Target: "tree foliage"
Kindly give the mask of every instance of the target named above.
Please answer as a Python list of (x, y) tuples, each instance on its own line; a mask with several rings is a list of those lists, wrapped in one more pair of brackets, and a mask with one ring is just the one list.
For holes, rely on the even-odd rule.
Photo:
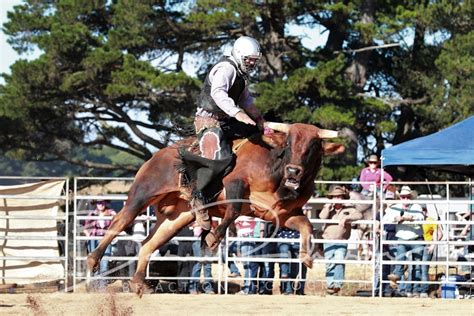
[[(473, 89), (473, 23), (474, 4), (470, 1), (451, 1), (443, 0), (418, 2), (397, 0), (293, 1), (240, 1), (197, 0), (192, 2), (144, 0), (140, 1), (28, 0), (8, 14), (9, 21), (2, 28), (19, 54), (36, 48), (42, 53), (34, 60), (19, 60), (12, 66), (10, 75), (3, 74), (5, 82), (0, 88), (0, 141), (3, 152), (16, 159), (65, 162), (81, 166), (91, 174), (113, 172), (132, 173), (155, 151), (167, 146), (190, 128), (195, 107), (195, 100), (206, 72), (221, 55), (223, 47), (242, 35), (254, 36), (263, 46), (263, 61), (252, 79), (257, 105), (269, 120), (312, 123), (330, 129), (350, 127), (358, 136), (358, 144), (349, 143), (345, 156), (327, 159), (321, 177), (336, 180), (352, 178), (363, 158), (370, 153), (380, 154), (387, 144), (395, 144), (436, 131), (474, 114)], [(327, 36), (327, 42), (313, 49), (303, 45), (304, 36), (291, 30), (302, 26), (313, 34), (322, 29)], [(186, 74), (182, 67), (191, 62), (196, 64), (196, 75)], [(104, 159), (95, 156), (98, 151)]]

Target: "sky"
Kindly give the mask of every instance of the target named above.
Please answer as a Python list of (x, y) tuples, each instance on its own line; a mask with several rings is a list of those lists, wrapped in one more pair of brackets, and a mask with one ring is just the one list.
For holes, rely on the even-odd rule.
[[(3, 32), (0, 32), (0, 50), (1, 54), (0, 61), (0, 73), (10, 73), (10, 65), (14, 63), (19, 57), (15, 51), (11, 47), (7, 42), (7, 38)], [(3, 29), (3, 25), (7, 20), (7, 11), (12, 11), (13, 6), (20, 4), (22, 2), (19, 0), (0, 0), (0, 25), (2, 25), (2, 31)], [(0, 83), (3, 83), (3, 78), (0, 78)]]

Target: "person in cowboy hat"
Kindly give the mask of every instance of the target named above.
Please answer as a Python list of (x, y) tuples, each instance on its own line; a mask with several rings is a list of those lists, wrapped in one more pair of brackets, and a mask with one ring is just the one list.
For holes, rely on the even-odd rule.
[[(382, 219), (382, 223), (392, 224), (396, 224), (395, 231), (395, 237), (400, 242), (396, 247), (396, 261), (403, 261), (407, 260), (407, 253), (411, 251), (413, 260), (418, 262), (422, 260), (424, 246), (423, 241), (423, 232), (421, 224), (412, 224), (413, 221), (422, 221), (425, 219), (422, 206), (416, 203), (409, 202), (413, 197), (414, 193), (409, 186), (402, 186), (399, 195), (402, 202), (394, 204), (387, 208), (386, 213)], [(392, 273), (388, 275), (388, 279), (392, 282), (391, 286), (395, 289), (393, 296), (398, 296), (397, 282), (401, 279), (404, 273), (404, 265), (396, 264)], [(413, 265), (408, 278), (409, 281), (421, 281), (421, 269), (420, 265)], [(418, 287), (407, 286), (408, 290), (403, 296), (413, 294), (420, 295)], [(403, 241), (421, 241), (419, 244), (403, 243)], [(415, 293), (411, 292), (410, 288), (414, 289)]]
[[(319, 215), (320, 219), (338, 220), (338, 223), (326, 223), (323, 229), (323, 238), (329, 240), (345, 240), (349, 239), (351, 232), (351, 223), (363, 218), (362, 213), (350, 204), (345, 204), (343, 200), (349, 199), (349, 192), (345, 187), (339, 186), (333, 186), (330, 190), (327, 196), (335, 202), (325, 204)], [(345, 264), (335, 263), (326, 263), (327, 294), (336, 295), (340, 290), (343, 284)], [(344, 260), (347, 253), (347, 243), (328, 242), (323, 245), (325, 260)]]
[[(362, 169), (360, 174), (359, 179), (362, 183), (361, 184), (363, 189), (362, 189), (361, 193), (365, 195), (371, 195), (380, 188), (380, 184), (382, 175), (382, 169), (379, 168), (379, 159), (377, 155), (373, 154), (366, 160), (367, 167)], [(385, 171), (383, 171), (384, 183), (383, 192), (385, 192), (389, 184), (393, 180), (392, 176)], [(375, 182), (375, 186), (371, 182)]]

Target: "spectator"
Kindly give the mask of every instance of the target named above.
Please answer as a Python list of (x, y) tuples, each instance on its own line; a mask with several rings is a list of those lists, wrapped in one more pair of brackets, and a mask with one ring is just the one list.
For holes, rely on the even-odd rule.
[[(277, 252), (276, 242), (266, 242), (264, 243), (258, 243), (258, 247), (260, 247), (258, 254), (265, 258), (273, 258)], [(274, 262), (259, 262), (260, 269), (259, 278), (268, 279), (273, 279), (275, 274), (274, 268), (275, 264)], [(273, 281), (267, 280), (263, 280), (259, 282), (258, 293), (262, 295), (269, 295), (273, 294)], [(266, 238), (270, 238), (274, 237), (275, 231), (274, 225), (270, 222), (262, 223), (263, 227), (263, 236)]]
[[(125, 256), (130, 257), (134, 257), (138, 255), (141, 245), (141, 241), (144, 240), (146, 235), (144, 221), (147, 217), (145, 215), (141, 215), (132, 223), (131, 227), (124, 232), (122, 232), (118, 235), (125, 236), (131, 234), (133, 240), (121, 240), (117, 241), (113, 248), (113, 255), (121, 257)], [(137, 261), (133, 260), (130, 260), (124, 264), (124, 268), (119, 270), (119, 275), (127, 277), (132, 278), (136, 270), (136, 265)], [(122, 291), (126, 293), (130, 291), (130, 286), (129, 279), (122, 279)]]
[[(229, 242), (228, 247), (228, 249), (225, 248), (226, 242), (225, 238), (221, 243), (221, 247), (222, 261), (225, 262), (225, 255), (227, 251), (227, 256), (230, 257), (234, 255), (237, 256), (238, 252), (239, 242), (235, 241)], [(228, 260), (227, 263), (229, 270), (229, 272), (228, 277), (232, 278), (241, 277), (240, 271), (239, 270), (234, 260)], [(229, 237), (233, 237), (237, 236), (236, 228), (234, 223), (229, 224)]]
[[(397, 240), (396, 235), (396, 226), (393, 224), (385, 224), (383, 228), (383, 232), (381, 232), (380, 226), (381, 214), (377, 211), (376, 218), (375, 230), (377, 237), (376, 241), (383, 240), (389, 240), (387, 241)], [(382, 248), (382, 257), (384, 261), (394, 260), (396, 255), (396, 249), (397, 245), (393, 244), (384, 244)], [(389, 264), (384, 264), (382, 267), (382, 280), (388, 280), (388, 276), (392, 271), (392, 266)], [(393, 293), (389, 283), (383, 283), (382, 286), (382, 295), (384, 296), (391, 297)], [(377, 296), (380, 289), (380, 280), (378, 275), (379, 269), (377, 266), (375, 270), (376, 276), (375, 275), (376, 288), (375, 292)], [(393, 200), (395, 197), (395, 193), (391, 191), (386, 191), (385, 199), (389, 200)], [(379, 245), (375, 245), (377, 259), (380, 255), (378, 250), (380, 249)], [(387, 208), (391, 205), (384, 205), (384, 213), (385, 215)], [(378, 262), (378, 259), (375, 260)]]
[[(339, 220), (339, 223), (328, 223), (324, 225), (323, 232), (323, 239), (332, 240), (345, 240), (349, 239), (351, 231), (351, 222), (362, 219), (362, 213), (356, 209), (351, 205), (343, 204), (343, 200), (348, 199), (349, 195), (348, 191), (343, 187), (339, 186), (333, 186), (327, 196), (335, 201), (333, 203), (325, 204), (319, 215), (321, 219)], [(345, 264), (341, 263), (326, 263), (327, 294), (336, 295), (342, 287), (345, 273)], [(328, 242), (323, 244), (324, 250), (324, 255), (326, 260), (344, 260), (347, 252), (347, 243)]]
[[(198, 286), (202, 268), (204, 269), (204, 275), (205, 279), (202, 287), (205, 294), (215, 294), (212, 284), (212, 267), (211, 262), (207, 261), (201, 261), (197, 260), (192, 269), (191, 277), (193, 278), (190, 283), (189, 288), (189, 294), (198, 294)], [(193, 242), (193, 255), (196, 257), (211, 257), (212, 254), (209, 248), (202, 249), (201, 245), (201, 241), (200, 239)], [(195, 221), (192, 226), (193, 228), (193, 233), (194, 237), (200, 237), (203, 230)]]
[[(461, 237), (465, 242), (474, 241), (474, 224), (466, 224), (462, 229), (459, 235), (460, 239)], [(474, 204), (471, 204), (470, 210), (464, 212), (460, 212), (456, 213), (456, 216), (459, 221), (474, 221)], [(466, 245), (463, 250), (463, 253), (458, 260), (467, 261), (472, 260), (474, 252), (474, 245)], [(466, 266), (461, 268), (463, 271), (472, 275), (473, 270), (473, 266)]]
[[(363, 189), (362, 189), (361, 193), (368, 196), (372, 196), (375, 191), (379, 194), (380, 186), (382, 175), (382, 169), (379, 168), (379, 159), (377, 155), (370, 155), (366, 163), (369, 166), (363, 169), (362, 168), (359, 179), (362, 182), (375, 182), (375, 188), (374, 184), (368, 183), (361, 183)], [(383, 192), (385, 192), (389, 184), (393, 180), (392, 176), (385, 171), (383, 171), (384, 184), (383, 187)]]
[[(241, 274), (235, 262), (236, 261), (229, 261), (228, 263), (229, 273), (228, 277), (234, 278), (241, 277)], [(229, 244), (228, 256), (238, 256), (238, 253), (239, 243), (235, 241)]]
[[(422, 225), (423, 233), (423, 237), (424, 241), (436, 241), (441, 240), (443, 235), (441, 226), (437, 224), (428, 223)], [(436, 249), (436, 244), (424, 245), (422, 260), (425, 263), (431, 261)], [(421, 298), (429, 298), (429, 283), (423, 283), (421, 284), (414, 284), (415, 292), (419, 292)], [(421, 267), (421, 281), (425, 282), (429, 281), (429, 265), (423, 264)], [(439, 218), (435, 219), (428, 216), (427, 208), (424, 206), (423, 211), (424, 220), (429, 221), (434, 221), (439, 220)]]
[[(244, 288), (238, 293), (246, 295), (250, 294), (256, 294), (257, 289), (256, 286), (256, 280), (258, 272), (258, 263), (249, 260), (251, 255), (255, 253), (256, 243), (253, 241), (247, 241), (245, 240), (241, 242), (240, 250), (241, 256), (247, 258), (247, 260), (243, 262), (244, 274)], [(237, 230), (237, 236), (247, 238), (258, 238), (263, 235), (263, 231), (260, 231), (261, 223), (253, 218), (246, 216), (241, 216), (237, 218), (235, 223)]]
[[(127, 231), (123, 231), (111, 242), (112, 248), (112, 257), (122, 257), (127, 256), (126, 248), (129, 240), (120, 240), (120, 238), (124, 236), (128, 236)], [(130, 262), (122, 261), (124, 260), (119, 260), (115, 258), (109, 262), (109, 268), (114, 269), (114, 276), (126, 277), (130, 277), (129, 272)], [(130, 285), (128, 279), (122, 279), (122, 291), (127, 293), (130, 292)]]
[[(300, 279), (305, 279), (307, 270), (306, 266), (299, 263), (280, 262), (281, 293), (285, 295), (293, 294), (304, 295), (305, 281), (295, 282), (297, 281), (283, 281), (288, 278), (297, 279), (299, 272), (299, 266), (302, 266)], [(300, 234), (298, 231), (287, 228), (280, 228), (277, 233), (276, 237), (279, 238), (292, 239), (292, 241), (278, 243), (278, 248), (280, 253), (280, 257), (283, 258), (294, 259), (299, 257), (300, 243)]]
[[(182, 278), (188, 278), (192, 275), (192, 271), (194, 266), (196, 262), (192, 261), (178, 261), (177, 266), (177, 275), (180, 279), (178, 279), (177, 284), (177, 289), (178, 293), (190, 293), (190, 285), (192, 281), (188, 279), (181, 279)], [(179, 258), (180, 257), (194, 256), (193, 247), (194, 241), (180, 240), (177, 254)], [(183, 237), (193, 237), (194, 235), (193, 229), (192, 225), (188, 225), (178, 232), (176, 236)]]
[[(400, 193), (400, 197), (404, 202), (390, 206), (383, 218), (383, 222), (396, 223), (396, 238), (401, 242), (397, 245), (396, 252), (396, 261), (407, 261), (407, 252), (411, 250), (413, 261), (422, 261), (423, 251), (424, 247), (422, 243), (416, 244), (411, 244), (403, 243), (403, 241), (423, 241), (423, 233), (421, 225), (417, 224), (409, 224), (409, 222), (418, 221), (423, 221), (424, 219), (422, 207), (418, 204), (408, 202), (412, 197), (412, 189), (408, 186), (402, 186)], [(393, 273), (387, 277), (396, 284), (402, 277), (404, 273), (404, 266), (400, 264), (396, 264)], [(407, 279), (410, 281), (421, 281), (421, 270), (420, 265), (414, 264)], [(407, 296), (419, 296), (418, 292), (412, 293), (408, 291)], [(394, 293), (399, 296), (400, 291)], [(414, 289), (418, 291), (419, 288)]]
[[(146, 221), (150, 218), (146, 215), (139, 215), (135, 220), (132, 225), (132, 234), (133, 240), (129, 241), (126, 246), (126, 250), (127, 256), (138, 256), (142, 243), (142, 242), (146, 237), (147, 233), (146, 225)], [(136, 270), (137, 261), (134, 260), (133, 262), (130, 262), (129, 269), (129, 276), (133, 276)]]
[[(96, 208), (87, 215), (94, 219), (88, 219), (85, 221), (84, 234), (88, 237), (92, 237), (86, 244), (88, 253), (92, 252), (99, 244), (99, 239), (95, 239), (95, 237), (103, 237), (110, 226), (111, 222), (111, 218), (104, 218), (116, 215), (116, 212), (112, 209), (108, 207), (110, 201), (106, 200), (95, 200), (90, 203)], [(106, 259), (101, 259), (98, 271), (94, 274), (104, 277), (109, 269), (109, 261)], [(94, 283), (93, 287), (97, 287), (98, 291), (105, 291), (107, 284), (107, 280), (101, 279)], [(112, 252), (112, 245), (109, 245), (104, 252), (104, 257), (111, 256)]]

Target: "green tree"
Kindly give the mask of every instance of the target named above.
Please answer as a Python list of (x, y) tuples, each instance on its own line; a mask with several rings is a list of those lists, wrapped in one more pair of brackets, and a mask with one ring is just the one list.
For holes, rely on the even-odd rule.
[(176, 126), (187, 120), (193, 109), (193, 96), (198, 90), (199, 82), (180, 71), (178, 66), (172, 71), (152, 66), (151, 60), (178, 53), (181, 45), (176, 45), (174, 31), (170, 25), (182, 15), (161, 6), (129, 1), (108, 3), (99, 1), (28, 1), (9, 13), (10, 22), (4, 25), (5, 32), (10, 35), (10, 43), (19, 53), (37, 46), (42, 53), (38, 59), (31, 61), (20, 60), (13, 65), (11, 75), (3, 75), (6, 83), (1, 89), (0, 116), (6, 123), (1, 125), (5, 151), (14, 151), (14, 157), (21, 159), (51, 160), (58, 159), (89, 168), (136, 171), (140, 164), (135, 160), (125, 159), (100, 163), (83, 157), (80, 151), (84, 149), (104, 146), (124, 152), (142, 161), (151, 157), (152, 148), (159, 149), (165, 147), (176, 132)]

